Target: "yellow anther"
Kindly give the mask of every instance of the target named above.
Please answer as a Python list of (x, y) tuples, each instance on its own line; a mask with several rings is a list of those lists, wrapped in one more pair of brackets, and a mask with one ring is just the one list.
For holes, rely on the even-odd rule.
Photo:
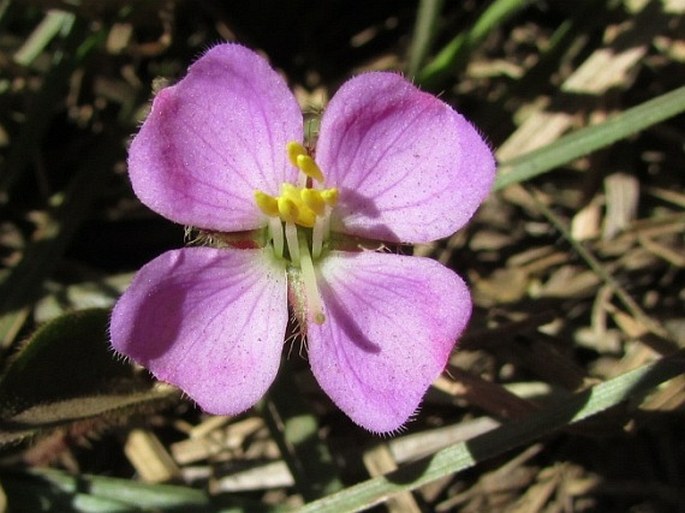
[(283, 221), (292, 223), (309, 228), (313, 227), (316, 221), (316, 213), (304, 203), (300, 196), (298, 187), (284, 185), (282, 191), (282, 195), (277, 198), (277, 202), (278, 214)]
[[(323, 182), (324, 178), (322, 171), (301, 143), (292, 140), (286, 146), (288, 158), (302, 173), (298, 180), (298, 185), (287, 183), (281, 184), (280, 196), (272, 196), (262, 191), (256, 190), (254, 196), (259, 209), (269, 217), (276, 217), (294, 229), (294, 225), (310, 228), (317, 226), (317, 218), (322, 217), (327, 220), (327, 207), (336, 205), (338, 198), (338, 191), (335, 187), (322, 190), (312, 188), (310, 178), (319, 182)], [(314, 245), (320, 248), (322, 244), (318, 243)], [(323, 233), (319, 227), (319, 236)], [(314, 237), (318, 240), (322, 237)]]
[(287, 143), (286, 148), (287, 154), (289, 159), (294, 166), (299, 167), (297, 160), (299, 156), (303, 155), (307, 155), (307, 151), (302, 144), (296, 141), (292, 141)]
[(314, 227), (316, 220), (316, 213), (305, 205), (306, 204), (302, 203), (298, 206), (299, 210), (298, 217), (296, 222), (298, 225), (310, 228)]
[(339, 196), (339, 192), (337, 188), (330, 188), (321, 191), (321, 196), (323, 200), (327, 205), (332, 207), (336, 205), (338, 201)]
[(277, 200), (278, 211), (280, 216), (283, 221), (293, 223), (297, 221), (299, 214), (299, 210), (295, 202), (288, 198), (283, 196), (279, 196)]
[(323, 174), (321, 170), (314, 160), (308, 155), (298, 155), (296, 161), (297, 159), (297, 167), (307, 176), (319, 182), (323, 182), (324, 178)]
[(283, 183), (281, 186), (281, 196), (285, 197), (291, 200), (297, 204), (301, 202), (300, 193), (300, 188), (296, 186), (289, 183)]
[(273, 217), (279, 216), (279, 209), (278, 202), (277, 198), (258, 190), (254, 192), (255, 201), (262, 212), (268, 216)]
[(326, 204), (319, 190), (309, 188), (305, 188), (300, 191), (300, 196), (303, 203), (317, 215), (323, 215), (325, 212), (325, 208)]

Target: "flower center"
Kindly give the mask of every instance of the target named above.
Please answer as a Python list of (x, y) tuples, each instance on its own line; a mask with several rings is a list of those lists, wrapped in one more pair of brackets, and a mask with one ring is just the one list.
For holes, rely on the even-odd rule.
[[(328, 239), (330, 231), (330, 216), (332, 208), (336, 205), (339, 193), (337, 188), (316, 188), (315, 183), (322, 184), (324, 180), (323, 172), (301, 143), (293, 141), (288, 143), (286, 148), (290, 162), (300, 170), (298, 185), (283, 182), (279, 196), (273, 196), (259, 190), (254, 193), (255, 201), (259, 209), (269, 218), (268, 243), (272, 244), (275, 255), (279, 258), (287, 258), (293, 267), (300, 270), (299, 276), (305, 297), (306, 307), (313, 321), (321, 325), (325, 319), (318, 289), (313, 261), (320, 259), (324, 243)], [(296, 296), (298, 287), (294, 286)]]

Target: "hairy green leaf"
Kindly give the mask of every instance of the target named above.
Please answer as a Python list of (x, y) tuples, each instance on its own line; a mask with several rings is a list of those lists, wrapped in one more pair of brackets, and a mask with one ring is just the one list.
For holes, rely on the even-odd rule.
[(46, 324), (29, 339), (10, 364), (0, 381), (0, 444), (16, 441), (45, 429), (56, 427), (87, 419), (96, 419), (103, 415), (145, 407), (149, 407), (170, 396), (171, 392), (154, 389), (145, 381), (135, 376), (130, 365), (117, 358), (109, 347), (107, 331), (109, 310), (93, 309), (68, 314)]

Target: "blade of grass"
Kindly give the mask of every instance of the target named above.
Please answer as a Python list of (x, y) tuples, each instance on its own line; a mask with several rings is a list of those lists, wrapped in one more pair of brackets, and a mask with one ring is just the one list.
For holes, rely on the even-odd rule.
[(146, 511), (204, 513), (237, 513), (253, 511), (268, 512), (277, 512), (280, 508), (271, 508), (263, 504), (232, 495), (223, 506), (220, 500), (211, 498), (205, 491), (189, 487), (174, 485), (148, 484), (125, 479), (99, 476), (82, 475), (74, 476), (59, 470), (42, 469), (25, 472), (4, 472), (0, 477), (13, 511), (44, 511), (34, 507), (46, 503), (64, 512), (135, 512)]
[(599, 124), (580, 129), (559, 139), (551, 144), (500, 164), (494, 190), (500, 190), (512, 184), (522, 182), (545, 173), (559, 166), (611, 144), (685, 111), (685, 85), (625, 111)]
[(76, 17), (72, 13), (56, 10), (51, 10), (46, 13), (44, 18), (34, 30), (14, 56), (14, 61), (23, 66), (29, 66), (56, 36), (63, 31), (68, 34)]
[(0, 3), (0, 30), (5, 28), (6, 23), (6, 14), (11, 3), (11, 0), (1, 0)]
[(442, 0), (420, 0), (417, 12), (415, 27), (411, 45), (409, 49), (408, 69), (407, 70), (409, 77), (415, 77), (431, 49), (436, 33), (437, 21), (440, 15), (444, 1)]
[(453, 445), (437, 452), (431, 456), (401, 468), (397, 471), (355, 485), (333, 495), (306, 505), (298, 511), (302, 513), (343, 513), (361, 511), (381, 502), (396, 493), (414, 489), (445, 476), (470, 468), (478, 463), (535, 440), (565, 426), (573, 424), (627, 401), (639, 400), (646, 394), (662, 383), (685, 372), (685, 350), (674, 354), (614, 378), (518, 421), (512, 422), (467, 441)]
[(105, 309), (88, 309), (67, 314), (41, 326), (12, 358), (0, 379), (0, 446), (12, 444), (24, 439), (60, 428), (64, 432), (84, 433), (95, 432), (109, 423), (115, 423), (137, 412), (148, 413), (166, 405), (178, 397), (174, 388), (151, 386), (148, 380), (138, 378), (130, 364), (113, 357), (108, 334), (110, 311)]
[(437, 89), (441, 87), (446, 79), (455, 75), (468, 60), (469, 55), (485, 38), (490, 32), (529, 4), (531, 0), (495, 0), (481, 15), (470, 30), (459, 34), (455, 37), (440, 51), (436, 57), (421, 70), (416, 78), (416, 82), (424, 88), (429, 89)]

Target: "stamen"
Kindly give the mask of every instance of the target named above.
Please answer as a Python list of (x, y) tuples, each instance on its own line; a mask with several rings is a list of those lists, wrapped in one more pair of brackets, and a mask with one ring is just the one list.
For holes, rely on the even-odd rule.
[(276, 198), (256, 189), (254, 195), (255, 201), (260, 209), (263, 213), (270, 217), (274, 217), (279, 215), (279, 211), (277, 198)]
[(295, 224), (290, 222), (285, 222), (285, 235), (286, 241), (290, 255), (290, 259), (295, 266), (299, 266), (301, 257), (300, 253), (300, 249), (298, 241), (298, 232), (297, 228)]
[(328, 215), (322, 219), (320, 217), (315, 224), (312, 231), (312, 255), (314, 259), (318, 259), (321, 255), (324, 237), (325, 225), (327, 223)]
[(325, 315), (323, 312), (323, 306), (318, 289), (315, 270), (313, 264), (311, 255), (308, 248), (306, 236), (302, 231), (299, 234), (300, 258), (300, 265), (302, 273), (302, 280), (304, 284), (307, 307), (312, 321), (320, 325), (325, 322)]
[(285, 200), (291, 201), (292, 205), (288, 204), (287, 207), (289, 212), (295, 212), (295, 218), (293, 219), (282, 217), (285, 221), (290, 220), (301, 226), (309, 227), (313, 227), (316, 220), (316, 214), (303, 200), (301, 192), (305, 190), (288, 183), (284, 183), (281, 187), (281, 195), (278, 199), (279, 202), (284, 197), (284, 207), (286, 209)]
[[(268, 218), (269, 242), (272, 242), (276, 257), (289, 259), (293, 266), (302, 270), (309, 291), (304, 295), (311, 296), (314, 306), (311, 312), (315, 322), (324, 323), (324, 316), (317, 290), (312, 257), (316, 261), (322, 254), (324, 242), (329, 238), (331, 210), (338, 202), (339, 192), (338, 188), (318, 189), (313, 187), (313, 181), (324, 182), (324, 176), (322, 171), (303, 145), (295, 140), (286, 144), (287, 155), (291, 163), (301, 171), (298, 178), (298, 184), (282, 183), (279, 197), (255, 189), (254, 197), (258, 207)], [(301, 231), (299, 227), (312, 228), (311, 235), (306, 231)]]
[(296, 141), (291, 141), (287, 143), (286, 148), (287, 154), (290, 161), (294, 166), (299, 168), (297, 161), (297, 158), (301, 155), (307, 155), (307, 152), (304, 146), (300, 143)]
[(325, 210), (326, 204), (319, 190), (309, 188), (305, 188), (300, 191), (300, 195), (301, 199), (307, 207), (313, 211), (316, 215), (320, 216), (324, 214)]
[(323, 182), (324, 178), (323, 174), (321, 170), (314, 160), (308, 155), (299, 155), (296, 160), (298, 168), (307, 176), (319, 182)]
[(321, 254), (324, 240), (327, 240), (330, 234), (330, 220), (332, 207), (337, 204), (339, 193), (337, 188), (331, 188), (320, 191), (318, 195), (325, 204), (324, 212), (320, 214), (316, 224), (314, 226), (312, 234), (312, 254), (313, 258), (318, 259)]
[(299, 211), (297, 222), (300, 226), (302, 226), (310, 228), (314, 226), (317, 218), (316, 213), (302, 203), (303, 204), (298, 205)]
[(321, 196), (324, 201), (328, 205), (332, 207), (336, 205), (338, 201), (339, 195), (339, 190), (336, 188), (330, 188), (321, 191)]
[(300, 188), (292, 184), (288, 183), (283, 183), (281, 186), (281, 195), (290, 199), (296, 203), (300, 201)]
[(322, 222), (322, 237), (324, 240), (328, 240), (330, 236), (331, 218), (330, 212), (329, 211), (329, 215), (324, 216)]
[(278, 213), (279, 213), (281, 219), (287, 223), (294, 223), (297, 221), (299, 214), (299, 210), (295, 202), (291, 199), (285, 196), (281, 196), (277, 198)]
[(279, 258), (283, 258), (284, 254), (284, 239), (283, 228), (282, 223), (279, 217), (269, 217), (269, 226), (270, 232), (273, 242), (274, 251), (275, 255)]

